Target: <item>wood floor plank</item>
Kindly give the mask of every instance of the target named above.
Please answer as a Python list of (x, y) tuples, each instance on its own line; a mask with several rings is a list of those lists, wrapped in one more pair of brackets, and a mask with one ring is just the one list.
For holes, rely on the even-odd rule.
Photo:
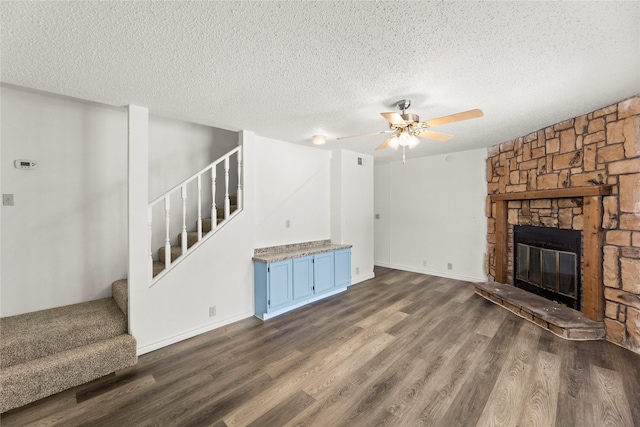
[(486, 300), (483, 304), (487, 304), (486, 305), (485, 309), (488, 309), (489, 314), (484, 317), (477, 325), (475, 331), (476, 333), (492, 338), (494, 337), (496, 332), (499, 328), (502, 323), (509, 312), (499, 307), (490, 307), (496, 305)]
[(506, 358), (492, 391), (487, 404), (484, 408), (477, 424), (489, 426), (516, 425), (525, 403), (528, 382), (534, 367), (532, 358), (537, 356), (536, 350), (541, 329), (529, 324), (521, 328)]
[(270, 410), (248, 425), (248, 427), (279, 426), (283, 425), (292, 418), (315, 401), (312, 397), (302, 391), (298, 391), (295, 395)]
[(138, 365), (0, 415), (1, 426), (49, 425), (54, 426), (216, 426), (345, 426), (354, 427), (427, 425), (432, 426), (521, 425), (598, 427), (640, 425), (640, 355), (603, 341), (581, 342), (567, 341), (549, 333), (474, 294), (472, 284), (456, 280), (376, 267), (375, 278), (349, 287), (347, 291), (264, 322), (252, 317), (141, 356)]
[[(591, 371), (592, 385), (594, 389), (594, 397), (596, 397), (594, 404), (594, 421), (599, 425), (604, 427), (613, 426), (633, 426), (629, 404), (626, 397), (621, 377), (619, 373), (592, 364)], [(636, 400), (633, 404), (639, 404)]]
[(76, 404), (75, 389), (70, 389), (46, 398), (6, 412), (0, 415), (0, 425), (4, 427), (20, 426), (41, 424), (41, 420), (59, 413), (65, 413)]
[(551, 353), (543, 352), (538, 352), (536, 362), (536, 366), (530, 380), (525, 385), (529, 390), (525, 400), (524, 407), (518, 423), (521, 426), (549, 426), (556, 425), (557, 406), (559, 386), (560, 357)]
[[(432, 376), (423, 386), (420, 401), (413, 402), (409, 410), (402, 415), (403, 421), (415, 425), (436, 425), (449, 408), (453, 400), (468, 377), (472, 375), (478, 361), (476, 355), (482, 352), (488, 343), (489, 339), (481, 335), (475, 334), (468, 339), (452, 349), (458, 348), (455, 356)], [(392, 406), (389, 410), (397, 415), (396, 406)]]
[(506, 317), (500, 327), (483, 352), (478, 355), (479, 362), (477, 371), (474, 376), (467, 379), (441, 420), (444, 425), (475, 425), (488, 401), (491, 391), (494, 386), (501, 368), (505, 361), (514, 338), (523, 324), (514, 314)]
[[(194, 427), (211, 424), (215, 422), (223, 422), (225, 426), (229, 426), (224, 420), (225, 416), (237, 408), (246, 406), (251, 404), (252, 399), (259, 395), (262, 389), (269, 386), (273, 381), (268, 375), (262, 375), (249, 381), (244, 382), (237, 387), (220, 394), (215, 394), (203, 395), (190, 412), (183, 412), (182, 417), (175, 419), (175, 422), (171, 424), (166, 423), (166, 419), (155, 416), (149, 418), (154, 421), (159, 418), (162, 422), (162, 425), (172, 425), (184, 427)], [(178, 405), (178, 409), (183, 409), (185, 405)]]

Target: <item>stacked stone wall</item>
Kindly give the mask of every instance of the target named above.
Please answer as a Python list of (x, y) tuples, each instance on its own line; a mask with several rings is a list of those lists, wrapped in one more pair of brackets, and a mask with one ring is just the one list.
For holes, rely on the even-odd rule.
[[(611, 195), (602, 197), (603, 257), (603, 282), (605, 302), (604, 319), (608, 340), (640, 353), (640, 95), (577, 117), (564, 121), (510, 141), (489, 148), (486, 168), (488, 195), (531, 191), (593, 186), (607, 184), (613, 186)], [(513, 225), (527, 225), (583, 230), (582, 199), (567, 198), (514, 201), (508, 203), (508, 281), (513, 284)], [(486, 204), (488, 227), (488, 248), (485, 260), (485, 272), (495, 278), (496, 206), (488, 196)]]

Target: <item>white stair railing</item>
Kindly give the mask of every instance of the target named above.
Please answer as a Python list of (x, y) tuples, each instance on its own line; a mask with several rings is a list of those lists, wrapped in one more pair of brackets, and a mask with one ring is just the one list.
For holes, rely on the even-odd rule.
[[(241, 171), (242, 155), (242, 147), (238, 146), (154, 200), (148, 206), (149, 252), (149, 267), (153, 283), (169, 271), (172, 265), (176, 264), (183, 259), (186, 254), (193, 250), (203, 241), (213, 235), (218, 227), (218, 219), (216, 201), (216, 168), (222, 163), (224, 170), (224, 214), (220, 225), (242, 210), (242, 175)], [(153, 271), (153, 208), (162, 203), (165, 220), (163, 241), (164, 261), (164, 271), (154, 276)], [(181, 246), (181, 256), (172, 261), (171, 240), (171, 196), (178, 193), (180, 191), (182, 206), (182, 219), (180, 232)], [(188, 248), (187, 219), (188, 213), (187, 194), (187, 186), (195, 180), (197, 187), (197, 212), (196, 219), (197, 242)], [(209, 175), (211, 182), (211, 229), (205, 237), (203, 228), (202, 207), (203, 194), (202, 183), (202, 177)], [(229, 188), (231, 158), (236, 155), (237, 167), (237, 206), (232, 214), (231, 210)]]

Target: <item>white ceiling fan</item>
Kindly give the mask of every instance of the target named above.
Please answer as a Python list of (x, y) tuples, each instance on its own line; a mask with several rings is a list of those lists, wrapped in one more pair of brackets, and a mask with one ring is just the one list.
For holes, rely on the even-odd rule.
[(418, 115), (405, 112), (411, 106), (411, 101), (405, 99), (397, 102), (398, 107), (402, 113), (392, 112), (385, 112), (380, 114), (389, 122), (389, 129), (383, 131), (337, 138), (339, 140), (348, 138), (384, 134), (393, 134), (375, 149), (380, 150), (390, 147), (396, 151), (400, 145), (403, 149), (403, 164), (406, 160), (405, 155), (405, 147), (413, 148), (420, 143), (419, 137), (440, 141), (447, 141), (454, 136), (429, 130), (429, 128), (440, 125), (466, 120), (483, 116), (482, 110), (476, 109), (428, 120), (421, 122)]

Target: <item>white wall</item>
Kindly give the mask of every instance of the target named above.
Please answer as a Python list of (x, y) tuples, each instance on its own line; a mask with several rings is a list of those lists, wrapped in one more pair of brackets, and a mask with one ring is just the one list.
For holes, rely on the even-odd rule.
[[(154, 199), (206, 166), (238, 145), (238, 133), (230, 131), (158, 116), (150, 114), (149, 119), (149, 200)], [(237, 185), (237, 179), (232, 175), (233, 185)], [(218, 178), (222, 183), (224, 178), (222, 174)]]
[[(255, 151), (255, 171), (253, 184), (255, 188), (255, 199), (254, 238), (255, 248), (259, 248), (326, 239), (330, 239), (330, 163), (331, 155), (329, 151), (296, 145), (262, 137), (256, 136)], [(285, 227), (288, 219), (290, 228)]]
[[(376, 221), (376, 236), (390, 236), (376, 241), (376, 265), (385, 266), (464, 280), (486, 280), (483, 270), (483, 259), (486, 246), (486, 222), (484, 211), (486, 193), (485, 170), (486, 150), (480, 149), (446, 155), (434, 156), (408, 160), (404, 166), (400, 161), (376, 166), (376, 183), (388, 180), (388, 184), (376, 187), (376, 207), (380, 209), (381, 219)], [(447, 268), (450, 262), (453, 269)]]
[(391, 210), (390, 201), (390, 164), (380, 164), (375, 166), (374, 171), (374, 187), (375, 191), (374, 198), (374, 210), (375, 214), (374, 225), (374, 259), (376, 264), (390, 264), (390, 237), (390, 214)]
[[(1, 316), (7, 316), (109, 296), (111, 282), (126, 276), (127, 232), (125, 218), (127, 208), (126, 189), (126, 118), (124, 110), (2, 86), (0, 94), (2, 99), (1, 114), (2, 193), (12, 193), (15, 197), (15, 206), (2, 206), (2, 247)], [(35, 170), (18, 170), (12, 165), (15, 159), (30, 159), (38, 162)]]
[[(331, 184), (331, 240), (336, 243), (353, 244), (351, 253), (352, 283), (356, 283), (374, 277), (373, 269), (374, 263), (374, 211), (374, 164), (372, 156), (345, 150), (333, 150), (332, 155)], [(362, 164), (357, 163), (360, 158)]]

